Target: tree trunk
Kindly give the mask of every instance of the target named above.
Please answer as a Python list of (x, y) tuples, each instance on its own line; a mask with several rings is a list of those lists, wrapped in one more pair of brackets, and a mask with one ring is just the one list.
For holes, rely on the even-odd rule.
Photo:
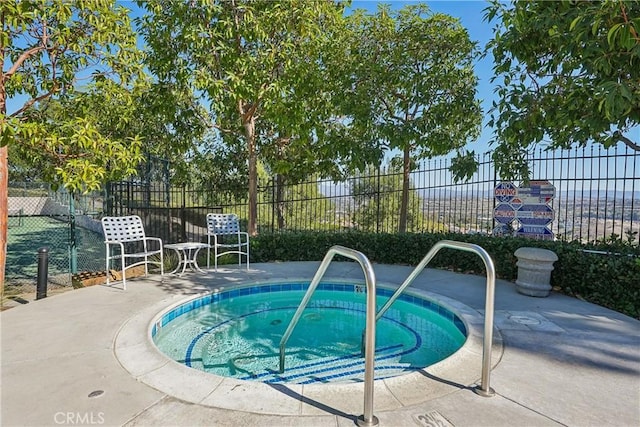
[(278, 230), (284, 230), (286, 223), (284, 215), (285, 208), (284, 197), (284, 177), (280, 174), (276, 174), (276, 201), (275, 199), (276, 206), (276, 210), (278, 225)]
[(402, 195), (400, 215), (399, 225), (398, 232), (402, 233), (406, 232), (407, 226), (408, 199), (409, 197), (410, 170), (411, 166), (410, 157), (410, 147), (408, 146), (404, 149), (403, 160), (403, 174)]
[[(8, 146), (0, 147), (0, 295), (4, 295), (6, 256), (7, 252), (8, 220)], [(6, 120), (6, 101), (5, 78), (3, 73), (4, 59), (0, 57), (0, 114), (1, 120)], [(4, 25), (4, 14), (1, 21)]]
[(244, 123), (245, 134), (248, 150), (248, 169), (249, 179), (248, 205), (248, 232), (250, 236), (257, 236), (257, 157), (255, 131), (255, 118), (251, 115)]
[[(7, 146), (0, 148), (0, 284), (1, 294), (4, 295), (5, 271), (7, 249), (8, 211), (8, 151)], [(4, 110), (4, 102), (1, 109)]]

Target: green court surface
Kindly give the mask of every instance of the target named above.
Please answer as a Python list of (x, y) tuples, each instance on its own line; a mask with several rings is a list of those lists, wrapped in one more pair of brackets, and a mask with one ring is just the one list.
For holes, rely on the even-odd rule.
[[(10, 218), (8, 233), (7, 258), (5, 272), (7, 285), (18, 284), (29, 282), (35, 284), (37, 276), (38, 256), (38, 250), (44, 247), (48, 248), (48, 272), (50, 279), (60, 275), (67, 275), (66, 281), (70, 281), (69, 243), (70, 237), (70, 228), (68, 222), (50, 217), (35, 217), (23, 216)], [(104, 270), (104, 246), (102, 236), (77, 226), (76, 231), (76, 239), (78, 251), (78, 271)]]

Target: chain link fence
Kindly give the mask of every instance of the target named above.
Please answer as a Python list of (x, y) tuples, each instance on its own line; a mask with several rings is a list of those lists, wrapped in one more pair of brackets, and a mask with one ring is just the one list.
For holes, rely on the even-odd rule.
[(102, 209), (102, 198), (100, 194), (95, 194), (72, 198), (66, 191), (52, 191), (46, 183), (9, 183), (8, 205), (8, 228), (7, 259), (5, 269), (5, 291), (8, 295), (34, 292), (37, 279), (38, 252), (40, 248), (48, 248), (48, 286), (51, 288), (71, 286), (73, 274), (84, 271), (95, 271), (104, 270), (104, 244), (99, 219)]

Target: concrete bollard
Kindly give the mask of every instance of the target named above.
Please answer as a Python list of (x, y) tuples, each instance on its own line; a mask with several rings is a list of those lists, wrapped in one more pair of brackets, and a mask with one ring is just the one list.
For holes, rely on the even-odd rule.
[(553, 251), (539, 248), (527, 247), (523, 247), (516, 250), (514, 254), (518, 259), (517, 265), (518, 269), (516, 284), (516, 288), (519, 293), (530, 296), (539, 297), (544, 297), (548, 296), (552, 288), (550, 284), (551, 271), (554, 269), (553, 263), (559, 259)]

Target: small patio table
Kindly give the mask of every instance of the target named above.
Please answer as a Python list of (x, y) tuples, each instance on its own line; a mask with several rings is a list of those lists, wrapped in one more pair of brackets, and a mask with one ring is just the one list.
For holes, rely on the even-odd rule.
[(204, 248), (210, 248), (209, 244), (197, 242), (185, 242), (181, 243), (166, 244), (164, 247), (175, 251), (178, 255), (179, 262), (176, 268), (170, 274), (176, 274), (182, 265), (182, 270), (179, 275), (182, 275), (185, 271), (188, 264), (193, 271), (206, 272), (198, 266), (197, 259), (197, 255), (200, 250)]

